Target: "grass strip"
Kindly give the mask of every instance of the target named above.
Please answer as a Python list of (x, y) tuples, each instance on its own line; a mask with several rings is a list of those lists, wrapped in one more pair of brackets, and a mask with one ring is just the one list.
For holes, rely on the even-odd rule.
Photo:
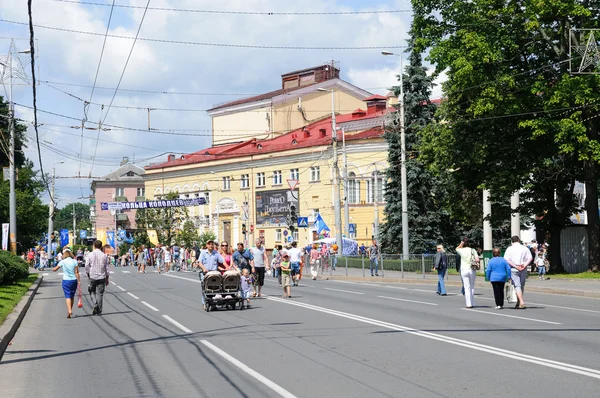
[(38, 274), (30, 274), (27, 278), (21, 279), (11, 284), (0, 285), (0, 326), (6, 318), (11, 312), (38, 277)]

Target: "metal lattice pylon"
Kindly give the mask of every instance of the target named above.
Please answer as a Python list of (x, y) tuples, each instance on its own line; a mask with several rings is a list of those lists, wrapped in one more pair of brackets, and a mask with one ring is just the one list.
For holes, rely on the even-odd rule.
[[(570, 53), (569, 68), (572, 74), (600, 74), (600, 45), (597, 43), (600, 36), (600, 29), (575, 29), (571, 32), (569, 41), (570, 49)], [(576, 36), (579, 31), (579, 37)]]

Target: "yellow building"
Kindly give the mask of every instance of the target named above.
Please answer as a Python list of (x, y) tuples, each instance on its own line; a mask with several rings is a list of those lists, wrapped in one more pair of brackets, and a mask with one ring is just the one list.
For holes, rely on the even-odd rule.
[[(313, 92), (302, 96), (302, 112), (316, 116), (310, 122), (298, 120), (299, 108), (297, 98), (289, 117), (281, 118), (282, 110), (272, 103), (268, 105), (273, 127), (265, 137), (242, 129), (242, 123), (253, 126), (257, 119), (243, 117), (250, 115), (249, 110), (215, 115), (212, 109), (215, 141), (229, 142), (179, 157), (170, 155), (166, 162), (146, 167), (145, 190), (147, 198), (155, 199), (171, 192), (178, 192), (181, 198), (206, 197), (207, 204), (188, 208), (189, 215), (200, 231), (213, 230), (220, 241), (225, 240), (234, 245), (238, 242), (250, 243), (259, 237), (263, 238), (267, 247), (285, 243), (289, 237), (286, 220), (291, 205), (295, 205), (297, 216), (308, 217), (308, 228), (298, 228), (292, 239), (303, 245), (316, 239), (313, 222), (319, 213), (330, 229), (330, 235), (335, 236), (334, 208), (332, 119), (331, 114), (331, 92), (316, 91), (320, 87), (334, 91), (334, 104), (341, 104), (342, 108), (355, 106), (350, 111), (336, 111), (336, 116), (341, 192), (342, 222), (344, 218), (343, 204), (346, 199), (349, 205), (348, 218), (354, 232), (348, 235), (361, 243), (369, 241), (374, 233), (376, 214), (381, 224), (383, 219), (385, 179), (384, 174), (387, 167), (387, 145), (383, 137), (383, 125), (388, 109), (387, 99), (354, 87), (352, 95), (344, 89), (346, 83), (336, 77), (310, 86)], [(283, 75), (283, 87), (296, 76), (301, 83), (304, 71)], [(347, 159), (348, 187), (344, 190), (344, 152)], [(220, 135), (219, 127), (228, 131), (226, 135)], [(289, 183), (296, 183), (295, 189), (291, 192)], [(360, 99), (356, 98), (362, 92), (367, 93)], [(348, 232), (343, 222), (342, 233)], [(295, 96), (304, 87), (293, 91)], [(242, 234), (244, 225), (248, 234)], [(296, 127), (286, 132), (288, 126)]]

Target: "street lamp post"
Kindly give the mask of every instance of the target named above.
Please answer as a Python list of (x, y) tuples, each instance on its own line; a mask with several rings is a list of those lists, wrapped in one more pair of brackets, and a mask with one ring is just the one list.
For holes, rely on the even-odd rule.
[(390, 55), (395, 55), (400, 57), (401, 70), (400, 73), (400, 91), (398, 98), (400, 113), (401, 150), (401, 190), (402, 212), (402, 241), (403, 255), (404, 259), (408, 259), (409, 251), (409, 240), (408, 217), (407, 194), (406, 154), (405, 120), (403, 77), (403, 59), (402, 54), (397, 54), (383, 50), (382, 54), (387, 56)]
[(51, 262), (53, 257), (52, 242), (53, 224), (54, 212), (54, 198), (55, 196), (54, 192), (55, 182), (55, 164), (64, 164), (64, 161), (53, 162), (52, 173), (51, 189), (50, 196), (49, 209), (48, 232), (47, 246), (48, 248), (48, 255)]
[(334, 200), (334, 211), (336, 235), (336, 243), (341, 253), (343, 253), (343, 247), (341, 221), (340, 191), (339, 176), (339, 170), (337, 150), (337, 133), (336, 128), (335, 105), (335, 90), (331, 90), (323, 88), (318, 88), (318, 91), (325, 92), (331, 92), (332, 104), (332, 135), (333, 157), (333, 178)]
[(9, 71), (9, 88), (8, 92), (9, 110), (8, 114), (9, 120), (9, 200), (9, 249), (15, 255), (17, 251), (16, 214), (16, 176), (15, 153), (15, 140), (14, 117), (14, 105), (12, 100), (13, 96), (13, 76), (12, 59), (14, 53), (21, 54), (29, 54), (31, 50), (15, 51), (14, 41), (11, 41), (7, 64), (2, 63)]
[(350, 231), (349, 227), (350, 223), (349, 218), (349, 194), (348, 185), (349, 187), (348, 178), (348, 171), (347, 154), (347, 150), (345, 142), (345, 131), (342, 127), (342, 138), (343, 160), (343, 177), (345, 198), (344, 203), (344, 224), (347, 238), (350, 238)]

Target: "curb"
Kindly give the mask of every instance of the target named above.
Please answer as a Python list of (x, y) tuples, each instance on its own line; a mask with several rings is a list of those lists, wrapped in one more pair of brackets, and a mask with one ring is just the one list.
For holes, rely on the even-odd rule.
[[(359, 282), (369, 282), (399, 284), (415, 284), (436, 286), (437, 281), (425, 279), (390, 278), (370, 278), (358, 276), (337, 276), (333, 275), (322, 278), (328, 280), (341, 280)], [(551, 294), (564, 295), (593, 298), (600, 298), (600, 292), (594, 292), (575, 290), (562, 289), (526, 286), (526, 291)], [(454, 281), (445, 281), (445, 286), (462, 286), (462, 284)], [(489, 287), (489, 283), (476, 282), (475, 287)]]
[(32, 301), (43, 280), (43, 276), (38, 273), (38, 277), (13, 310), (8, 316), (2, 326), (0, 326), (0, 361), (13, 338), (27, 312)]

